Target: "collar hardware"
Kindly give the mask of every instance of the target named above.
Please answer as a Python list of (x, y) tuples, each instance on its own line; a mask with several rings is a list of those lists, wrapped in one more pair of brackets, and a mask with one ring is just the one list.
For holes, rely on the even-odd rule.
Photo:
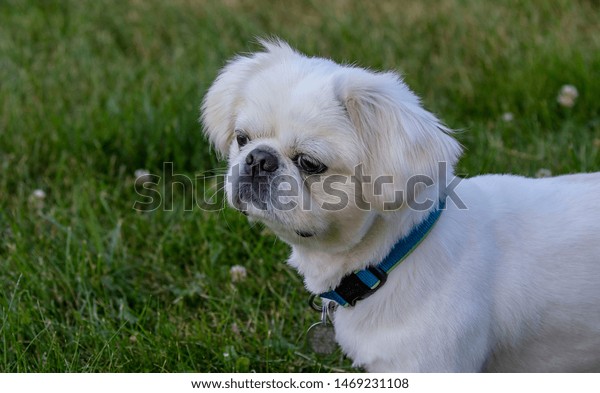
[(384, 271), (377, 267), (369, 267), (367, 269), (345, 276), (338, 287), (336, 288), (336, 292), (347, 302), (349, 306), (354, 306), (357, 301), (367, 298), (384, 285), (387, 279), (387, 275)]

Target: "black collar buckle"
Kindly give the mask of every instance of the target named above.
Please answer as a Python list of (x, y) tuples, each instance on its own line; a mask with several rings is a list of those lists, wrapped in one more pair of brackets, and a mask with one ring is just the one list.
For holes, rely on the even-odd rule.
[(362, 281), (357, 274), (353, 273), (343, 278), (340, 284), (336, 289), (336, 291), (343, 299), (347, 301), (350, 306), (354, 306), (357, 301), (365, 299), (374, 293), (384, 285), (387, 280), (387, 274), (381, 269), (377, 267), (370, 267), (365, 270), (367, 270), (380, 281), (372, 288)]

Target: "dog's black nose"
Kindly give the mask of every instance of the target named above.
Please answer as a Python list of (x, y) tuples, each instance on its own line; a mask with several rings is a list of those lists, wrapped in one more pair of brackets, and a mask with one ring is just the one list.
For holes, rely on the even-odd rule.
[(273, 172), (278, 169), (279, 163), (277, 157), (270, 151), (260, 147), (258, 147), (250, 152), (246, 157), (245, 161), (248, 168), (253, 175), (260, 174), (260, 172)]

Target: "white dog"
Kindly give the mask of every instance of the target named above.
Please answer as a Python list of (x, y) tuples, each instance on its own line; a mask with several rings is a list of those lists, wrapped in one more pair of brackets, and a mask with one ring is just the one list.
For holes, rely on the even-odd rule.
[(453, 176), (453, 168), (462, 150), (449, 129), (424, 108), (397, 74), (375, 72), (302, 55), (280, 41), (262, 42), (265, 51), (234, 58), (222, 71), (206, 95), (202, 109), (205, 132), (215, 148), (229, 159), (227, 190), (229, 204), (256, 220), (262, 221), (293, 247), (289, 263), (304, 276), (307, 290), (340, 304), (334, 313), (335, 339), (358, 366), (377, 372), (452, 372), (507, 371), (545, 372), (600, 371), (600, 173), (563, 176), (536, 180), (506, 175), (489, 175), (461, 180)]

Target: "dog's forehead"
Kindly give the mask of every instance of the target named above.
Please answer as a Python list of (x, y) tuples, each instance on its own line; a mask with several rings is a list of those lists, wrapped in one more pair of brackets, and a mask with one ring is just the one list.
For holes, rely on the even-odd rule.
[(327, 110), (339, 105), (334, 98), (332, 83), (330, 74), (321, 72), (314, 68), (302, 69), (298, 67), (287, 67), (283, 64), (278, 64), (261, 71), (251, 77), (247, 83), (244, 96), (250, 99), (252, 104), (256, 105), (255, 110), (271, 112), (282, 117), (291, 118), (299, 117), (306, 118), (314, 118), (321, 114), (323, 110)]
[(335, 97), (331, 73), (312, 67), (303, 68), (287, 64), (278, 64), (267, 68), (252, 76), (248, 81), (243, 93), (243, 103), (240, 107), (237, 120), (237, 126), (244, 129), (252, 136), (274, 138), (286, 145), (299, 145), (334, 144), (340, 142), (339, 138), (354, 138), (350, 122), (341, 103)]

